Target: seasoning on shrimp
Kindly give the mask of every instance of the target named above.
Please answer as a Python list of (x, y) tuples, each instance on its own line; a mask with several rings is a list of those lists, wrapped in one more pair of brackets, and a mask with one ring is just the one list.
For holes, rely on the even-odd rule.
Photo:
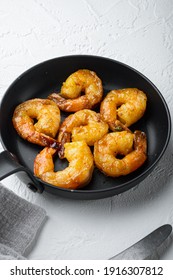
[(108, 124), (107, 124), (101, 120), (100, 114), (93, 111), (91, 110), (85, 109), (77, 112), (68, 116), (61, 125), (59, 131), (58, 138), (58, 142), (60, 142), (62, 148), (59, 153), (60, 158), (63, 158), (63, 147), (64, 143), (72, 141), (79, 141), (83, 140), (84, 141), (90, 146), (94, 145), (95, 141), (99, 140), (100, 139), (107, 133), (108, 133)]
[(35, 98), (35, 99), (28, 100), (18, 105), (15, 109), (12, 119), (14, 127), (18, 133), (22, 138), (31, 142), (43, 146), (47, 146), (56, 147), (60, 146), (55, 138), (58, 131), (60, 123), (60, 111), (58, 107), (52, 100)]
[(147, 98), (145, 93), (135, 88), (125, 88), (127, 89), (114, 90), (110, 91), (102, 102), (101, 104), (100, 111), (102, 117), (104, 121), (108, 123), (110, 128), (112, 131), (116, 131), (118, 126), (117, 121), (121, 122), (123, 124), (128, 127), (139, 120), (143, 115), (146, 109)]
[(126, 175), (134, 171), (144, 164), (147, 157), (146, 155), (147, 149), (147, 145), (146, 136), (144, 132), (139, 131), (135, 131), (134, 134), (127, 131), (120, 132), (113, 132), (106, 135), (100, 140), (95, 143), (94, 148), (94, 158), (96, 166), (105, 174), (108, 176), (115, 177)]
[[(63, 84), (61, 88), (60, 94), (56, 93), (53, 93), (48, 96), (48, 98), (54, 100), (52, 101), (56, 102), (59, 107), (62, 111), (71, 112), (75, 112), (84, 109), (90, 109), (97, 105), (101, 100), (103, 95), (103, 90), (102, 83), (101, 79), (97, 76), (95, 72), (85, 69), (80, 69), (69, 76)], [(85, 93), (82, 96), (81, 93)]]
[(54, 169), (54, 165), (53, 158), (56, 154), (57, 150), (55, 149), (46, 147), (36, 156), (34, 164), (34, 174), (41, 179), (46, 182), (58, 187), (69, 189), (75, 189), (83, 187), (90, 182), (92, 175), (94, 167), (94, 163), (93, 156), (90, 149), (84, 141), (74, 142), (64, 144), (65, 152), (65, 158), (69, 161), (69, 166), (63, 170), (55, 172)]

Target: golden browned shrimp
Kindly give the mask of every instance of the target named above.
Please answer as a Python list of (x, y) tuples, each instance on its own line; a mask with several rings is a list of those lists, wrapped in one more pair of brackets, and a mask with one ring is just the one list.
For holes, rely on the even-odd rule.
[(69, 166), (63, 170), (55, 172), (54, 167), (53, 157), (56, 153), (56, 149), (46, 147), (36, 156), (34, 164), (34, 174), (38, 177), (42, 179), (42, 180), (55, 186), (64, 188), (69, 189), (75, 189), (83, 187), (88, 184), (92, 176), (94, 165), (93, 156), (90, 149), (84, 141), (74, 142), (64, 144), (65, 150), (65, 158), (69, 161)]
[[(102, 83), (100, 79), (96, 74), (95, 72), (85, 69), (80, 69), (69, 76), (65, 82), (63, 84), (61, 88), (60, 94), (54, 93), (48, 96), (48, 98), (53, 100), (59, 107), (62, 111), (71, 112), (75, 112), (84, 109), (91, 109), (101, 101), (103, 94), (103, 90)], [(85, 93), (85, 95), (80, 96), (81, 92)]]
[[(94, 148), (94, 158), (96, 166), (104, 173), (109, 176), (113, 177), (117, 177), (128, 174), (134, 171), (140, 167), (145, 161), (147, 157), (146, 155), (147, 145), (146, 136), (144, 132), (139, 131), (135, 131), (134, 134), (127, 131), (123, 131), (121, 132), (113, 132), (106, 135), (101, 139), (95, 143)], [(120, 156), (124, 156), (121, 159)]]
[[(57, 141), (52, 138), (55, 138), (60, 124), (60, 111), (57, 105), (53, 101), (46, 99), (42, 99), (36, 98), (24, 102), (18, 105), (15, 110), (12, 119), (14, 127), (20, 136), (24, 139), (28, 140), (28, 141), (42, 146), (46, 146), (57, 147), (58, 145)], [(34, 123), (36, 119), (38, 122)]]
[(145, 93), (135, 88), (125, 88), (127, 89), (113, 90), (108, 93), (104, 100), (103, 100), (101, 104), (100, 111), (102, 117), (104, 121), (108, 123), (111, 130), (114, 131), (118, 130), (119, 124), (120, 122), (126, 126), (128, 127), (139, 120), (143, 115), (146, 109), (147, 98)]
[[(63, 149), (63, 144), (67, 142), (74, 141), (79, 141), (83, 140), (90, 146), (94, 145), (95, 141), (99, 140), (104, 135), (108, 132), (108, 124), (107, 124), (101, 120), (100, 114), (97, 113), (91, 110), (85, 109), (77, 112), (68, 116), (61, 125), (59, 131), (58, 138), (58, 142), (60, 142)], [(59, 153), (60, 158), (63, 158), (63, 151), (62, 149)]]

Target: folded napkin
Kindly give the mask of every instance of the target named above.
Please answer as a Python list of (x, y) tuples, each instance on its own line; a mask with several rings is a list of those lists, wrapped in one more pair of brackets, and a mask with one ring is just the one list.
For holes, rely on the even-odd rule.
[(5, 187), (0, 183), (0, 260), (20, 259), (19, 260), (25, 259), (25, 254), (29, 251), (32, 246), (34, 242), (38, 232), (46, 218), (46, 214), (45, 210), (38, 206), (33, 204), (18, 196), (16, 194)]

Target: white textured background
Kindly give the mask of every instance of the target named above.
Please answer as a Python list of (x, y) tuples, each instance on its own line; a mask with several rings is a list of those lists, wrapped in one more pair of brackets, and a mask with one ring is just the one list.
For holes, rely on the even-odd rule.
[[(128, 64), (143, 73), (159, 88), (168, 104), (172, 116), (173, 114), (173, 99), (172, 95), (173, 87), (173, 0), (62, 0), (0, 0), (0, 98), (7, 88), (17, 76), (32, 66), (47, 59), (72, 54), (89, 54), (109, 57)], [(30, 255), (29, 259), (106, 259), (126, 248), (159, 226), (165, 223), (173, 223), (173, 148), (171, 139), (168, 149), (156, 168), (140, 185), (131, 190), (116, 197), (95, 201), (74, 201), (65, 199), (45, 193), (41, 195), (32, 193), (20, 182), (16, 176), (12, 176), (4, 180), (4, 184), (26, 199), (41, 206), (47, 210), (48, 218)], [(171, 242), (169, 247), (161, 257), (163, 259), (173, 259), (173, 246)]]

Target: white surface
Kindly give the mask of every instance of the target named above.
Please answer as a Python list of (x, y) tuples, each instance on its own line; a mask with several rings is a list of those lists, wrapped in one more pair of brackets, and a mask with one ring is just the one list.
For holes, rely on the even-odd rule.
[[(87, 54), (98, 55), (112, 58), (128, 64), (143, 73), (159, 88), (168, 104), (172, 116), (173, 113), (173, 99), (172, 95), (173, 83), (173, 0), (167, 0), (104, 0), (62, 0), (32, 0), (24, 1), (0, 0), (0, 96), (2, 97), (6, 89), (18, 75), (39, 62), (55, 57), (72, 54)], [(157, 227), (165, 223), (173, 223), (173, 148), (171, 139), (168, 149), (156, 168), (142, 183), (131, 190), (118, 196), (96, 201), (74, 201), (65, 199), (45, 193), (41, 195), (33, 193), (20, 182), (16, 176), (12, 176), (2, 181), (5, 185), (26, 199), (43, 207), (47, 212), (48, 218), (30, 255), (29, 259), (107, 259), (139, 240)], [(166, 259), (173, 259), (173, 244), (171, 243), (169, 248), (161, 258)]]

